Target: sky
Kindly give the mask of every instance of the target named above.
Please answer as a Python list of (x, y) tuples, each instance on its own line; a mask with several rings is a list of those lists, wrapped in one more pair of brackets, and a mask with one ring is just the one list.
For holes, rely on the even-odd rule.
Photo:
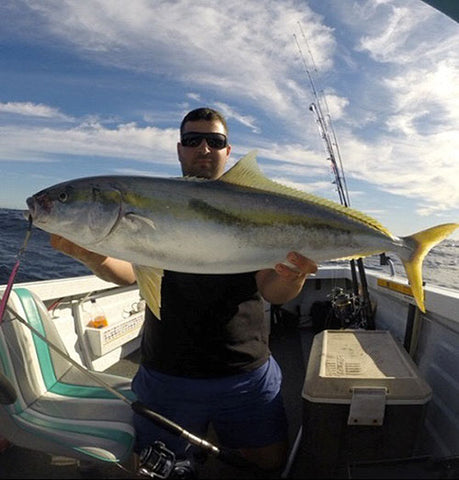
[(324, 118), (332, 121), (327, 130), (334, 138), (334, 156), (342, 162), (351, 206), (374, 217), (396, 235), (405, 235), (443, 222), (459, 222), (459, 24), (420, 0), (162, 0), (1, 0), (0, 13), (0, 208), (26, 208), (25, 198), (46, 187), (69, 179), (97, 175), (131, 175), (180, 176), (176, 150), (180, 120), (188, 111), (205, 105), (219, 110), (227, 117), (233, 147), (229, 167), (251, 150), (257, 150), (259, 166), (269, 178), (339, 202), (331, 164), (311, 104), (321, 105)]

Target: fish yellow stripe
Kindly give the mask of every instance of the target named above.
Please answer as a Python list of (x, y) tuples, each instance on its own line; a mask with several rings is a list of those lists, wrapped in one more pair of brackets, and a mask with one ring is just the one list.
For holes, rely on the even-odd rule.
[(231, 184), (250, 188), (263, 190), (267, 192), (288, 196), (329, 209), (366, 225), (392, 238), (392, 234), (381, 224), (375, 219), (361, 212), (337, 203), (297, 189), (292, 188), (274, 181), (268, 178), (263, 174), (258, 165), (256, 159), (256, 151), (251, 151), (241, 159), (218, 180), (224, 182)]

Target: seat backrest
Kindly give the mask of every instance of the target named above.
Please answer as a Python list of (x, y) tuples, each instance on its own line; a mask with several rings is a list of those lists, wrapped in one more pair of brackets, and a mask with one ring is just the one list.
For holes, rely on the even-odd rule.
[(0, 327), (0, 370), (16, 390), (17, 398), (13, 404), (0, 406), (0, 432), (13, 443), (29, 448), (77, 458), (84, 458), (89, 455), (93, 460), (118, 461), (131, 451), (134, 439), (134, 432), (132, 424), (132, 411), (128, 402), (124, 402), (98, 383), (97, 378), (118, 391), (130, 400), (136, 399), (130, 389), (130, 379), (100, 372), (83, 372), (51, 347), (47, 343), (18, 320), (18, 315), (60, 350), (67, 353), (55, 325), (42, 301), (28, 289), (17, 288), (11, 291), (8, 306), (14, 313), (7, 309)]
[[(56, 379), (52, 358), (54, 356), (45, 342), (35, 335), (15, 318), (8, 308), (5, 313), (0, 332), (0, 351), (1, 367), (5, 375), (14, 386), (18, 395), (17, 408), (23, 409), (30, 405), (48, 390), (55, 383)], [(34, 295), (27, 289), (18, 289), (12, 291), (7, 305), (39, 332), (65, 351), (65, 348), (54, 327), (50, 322), (45, 322), (47, 312), (40, 311), (39, 307), (43, 302), (36, 302)], [(70, 364), (65, 361), (58, 360), (56, 365), (61, 365), (65, 374), (65, 369), (70, 368)]]

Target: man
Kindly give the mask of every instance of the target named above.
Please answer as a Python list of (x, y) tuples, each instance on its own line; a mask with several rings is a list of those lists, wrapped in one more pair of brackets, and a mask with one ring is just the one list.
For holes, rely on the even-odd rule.
[[(270, 354), (262, 298), (273, 304), (282, 304), (298, 295), (302, 288), (307, 274), (315, 272), (317, 268), (314, 263), (296, 252), (289, 252), (286, 259), (293, 265), (277, 264), (274, 269), (231, 275), (198, 275), (164, 271), (161, 289), (161, 320), (157, 319), (147, 308), (141, 348), (141, 364), (133, 382), (133, 390), (141, 402), (199, 436), (206, 436), (208, 425), (212, 424), (221, 444), (230, 448), (237, 448), (245, 458), (268, 470), (282, 467), (287, 455), (287, 422), (280, 392), (281, 374), (279, 367)], [(226, 121), (219, 112), (205, 107), (188, 113), (182, 121), (177, 152), (183, 175), (217, 180), (224, 172), (231, 149)], [(136, 280), (131, 263), (92, 253), (60, 237), (52, 236), (51, 242), (54, 247), (83, 262), (99, 277), (120, 284), (133, 284)], [(186, 447), (182, 439), (178, 439), (139, 416), (135, 416), (137, 451), (159, 439), (180, 456)]]

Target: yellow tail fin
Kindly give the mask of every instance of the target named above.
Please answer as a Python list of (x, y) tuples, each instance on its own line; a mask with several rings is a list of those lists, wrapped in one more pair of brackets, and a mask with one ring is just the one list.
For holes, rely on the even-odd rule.
[(405, 243), (413, 250), (409, 258), (402, 258), (407, 275), (416, 303), (421, 311), (425, 313), (424, 296), (422, 274), (422, 264), (425, 257), (432, 248), (447, 237), (459, 227), (459, 224), (451, 223), (436, 226), (404, 238)]

